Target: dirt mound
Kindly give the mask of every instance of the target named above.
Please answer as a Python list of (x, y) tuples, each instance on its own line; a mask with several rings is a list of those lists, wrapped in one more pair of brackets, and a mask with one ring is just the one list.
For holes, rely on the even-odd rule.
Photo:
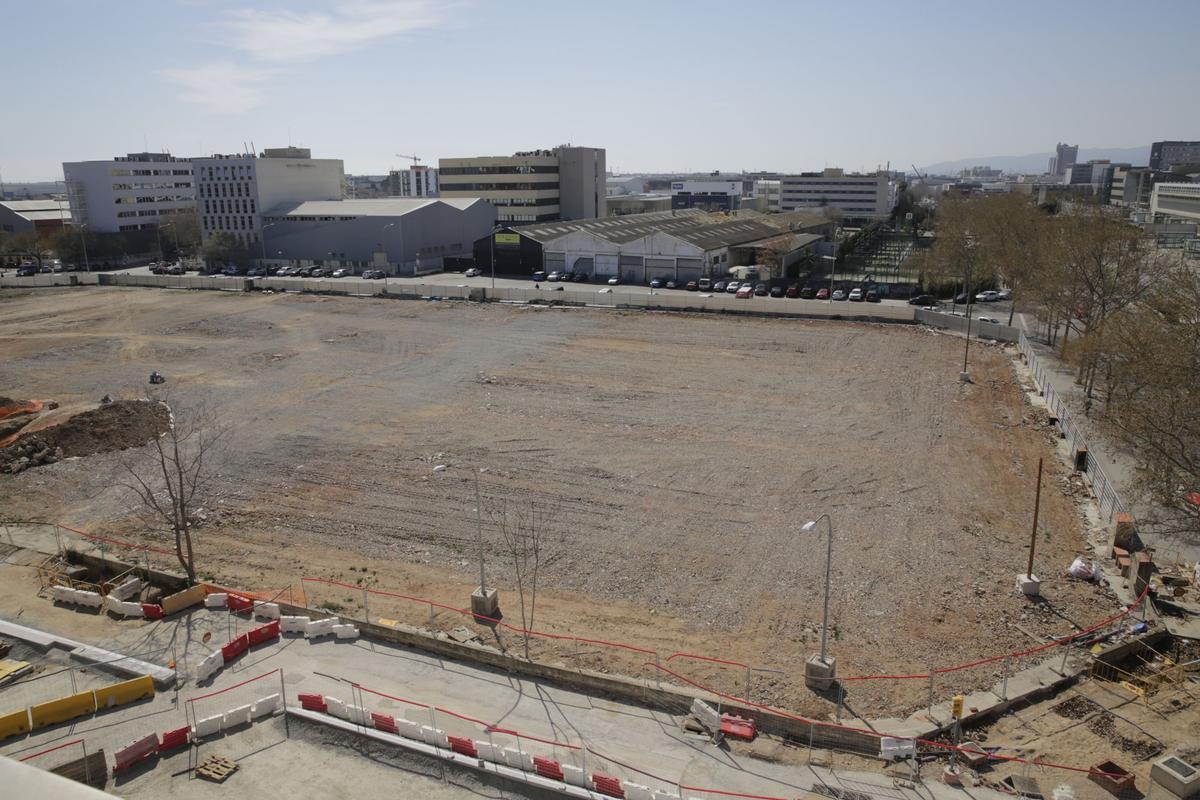
[(30, 467), (54, 462), (62, 458), (77, 456), (83, 457), (97, 453), (140, 446), (149, 442), (169, 427), (169, 413), (165, 406), (156, 402), (140, 400), (121, 400), (73, 416), (61, 423), (19, 437), (9, 446), (0, 450), (0, 470), (15, 473)]

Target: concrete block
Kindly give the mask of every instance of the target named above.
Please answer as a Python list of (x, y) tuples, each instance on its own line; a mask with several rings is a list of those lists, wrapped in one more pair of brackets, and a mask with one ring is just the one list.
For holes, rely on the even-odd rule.
[(227, 593), (211, 593), (206, 596), (204, 602), (206, 608), (225, 608), (227, 604)]
[(281, 694), (275, 693), (259, 699), (254, 703), (251, 714), (252, 718), (257, 719), (274, 713), (280, 708), (281, 700)]
[(494, 588), (490, 588), (483, 592), (481, 587), (477, 587), (471, 594), (471, 610), (473, 614), (486, 617), (493, 618), (497, 617), (499, 605), (498, 590)]
[(1191, 763), (1178, 756), (1170, 755), (1158, 759), (1153, 762), (1151, 769), (1151, 780), (1179, 798), (1183, 799), (1200, 797), (1200, 763)]
[(806, 661), (805, 668), (805, 683), (809, 688), (819, 691), (828, 690), (836, 680), (836, 659), (827, 655), (823, 662), (819, 654), (815, 654)]
[(1016, 590), (1027, 596), (1034, 597), (1040, 596), (1040, 580), (1036, 575), (1032, 576), (1023, 573), (1016, 576)]
[[(560, 767), (563, 773), (564, 782), (570, 785), (587, 788), (587, 775), (581, 768), (568, 764), (561, 764)], [(676, 796), (673, 800), (679, 800)]]
[(359, 629), (352, 625), (345, 624), (343, 625), (337, 625), (333, 626), (332, 631), (337, 639), (342, 640), (350, 640), (358, 638), (359, 634)]
[(230, 709), (224, 713), (222, 725), (223, 729), (227, 731), (242, 725), (248, 725), (251, 721), (252, 706), (250, 703)]
[(325, 700), (327, 707), (327, 712), (332, 715), (339, 718), (349, 720), (349, 712), (346, 703), (336, 698), (326, 696)]
[(305, 631), (306, 637), (310, 639), (333, 634), (333, 629), (338, 623), (337, 618), (328, 618), (308, 622)]
[(202, 719), (198, 719), (193, 727), (193, 739), (214, 735), (221, 731), (224, 716), (222, 713)]
[(720, 714), (707, 703), (697, 698), (692, 701), (691, 708), (691, 712), (708, 730), (714, 736), (720, 731)]
[(280, 629), (282, 633), (306, 633), (307, 627), (311, 620), (306, 616), (292, 616), (284, 615), (280, 617)]
[(267, 619), (279, 619), (281, 615), (279, 605), (274, 603), (261, 603), (255, 605), (254, 612), (257, 617)]

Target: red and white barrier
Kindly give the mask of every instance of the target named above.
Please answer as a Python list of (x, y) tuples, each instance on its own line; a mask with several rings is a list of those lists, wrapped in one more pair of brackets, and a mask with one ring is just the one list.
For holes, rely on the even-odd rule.
[(332, 631), (338, 640), (358, 639), (359, 633), (358, 628), (353, 625), (347, 624), (341, 625), (334, 625)]
[(372, 724), (375, 729), (398, 735), (399, 731), (394, 716), (375, 712), (371, 712), (371, 720)]
[(164, 615), (163, 609), (161, 605), (155, 604), (143, 603), (141, 605), (143, 616), (149, 620), (155, 620), (162, 619)]
[(421, 742), (421, 734), (420, 730), (421, 726), (417, 723), (402, 717), (395, 720), (399, 735)]
[(485, 760), (503, 764), (504, 763), (503, 752), (503, 748), (490, 742), (476, 740), (474, 744), (480, 758)]
[(448, 740), (445, 732), (427, 725), (422, 725), (420, 729), (421, 735), (421, 741), (438, 748), (444, 749), (448, 749)]
[(332, 697), (326, 697), (325, 702), (327, 706), (327, 713), (341, 719), (349, 720), (349, 713), (345, 703), (340, 699)]
[(533, 768), (533, 760), (531, 754), (512, 748), (503, 748), (504, 762), (507, 766), (526, 771), (531, 771)]
[(207, 680), (221, 670), (225, 662), (222, 651), (218, 650), (209, 654), (197, 667), (197, 680)]
[(165, 732), (161, 735), (161, 741), (158, 747), (158, 753), (162, 753), (170, 751), (186, 745), (190, 743), (192, 731), (188, 725), (180, 728)]
[(563, 781), (564, 777), (560, 764), (556, 760), (534, 755), (532, 759), (535, 773), (541, 777), (547, 778), (552, 780)]
[(278, 604), (272, 603), (256, 603), (254, 607), (254, 613), (256, 617), (267, 619), (280, 619), (280, 608)]
[(225, 608), (227, 605), (227, 593), (211, 593), (205, 596), (204, 604), (206, 608)]
[(230, 709), (223, 714), (222, 725), (223, 730), (228, 731), (234, 728), (244, 725), (249, 725), (251, 721), (252, 704), (246, 704)]
[(253, 607), (254, 603), (252, 599), (233, 593), (226, 594), (226, 605), (229, 611), (236, 613), (248, 611)]
[(85, 590), (75, 590), (74, 595), (78, 604), (99, 609), (103, 604), (103, 597), (99, 593)]
[(310, 622), (310, 618), (306, 616), (294, 616), (284, 615), (280, 617), (280, 628), (282, 633), (305, 633)]
[(318, 694), (306, 694), (302, 693), (297, 696), (301, 703), (301, 707), (306, 710), (318, 711), (322, 713), (328, 713), (328, 707), (324, 697)]
[(599, 773), (594, 773), (591, 777), (591, 788), (598, 793), (608, 796), (618, 798), (624, 798), (625, 794), (622, 788), (621, 782), (619, 778)]
[(275, 693), (256, 700), (251, 711), (251, 718), (258, 719), (273, 714), (278, 711), (281, 705), (282, 697), (280, 693)]
[(587, 776), (583, 769), (569, 764), (561, 764), (560, 768), (563, 775), (563, 781), (568, 784), (584, 788), (588, 788)]
[(654, 800), (653, 793), (650, 788), (643, 785), (627, 781), (622, 781), (622, 787), (625, 793), (626, 800)]
[(197, 719), (193, 727), (193, 738), (198, 739), (217, 734), (221, 732), (224, 716), (223, 714), (219, 714), (201, 719)]
[(280, 625), (278, 621), (272, 621), (252, 629), (247, 632), (248, 642), (249, 646), (254, 646), (280, 637)]
[(137, 595), (142, 590), (142, 582), (139, 578), (133, 577), (110, 590), (108, 596), (113, 597), (119, 600), (126, 600)]
[(128, 768), (136, 763), (158, 751), (159, 742), (157, 734), (153, 733), (145, 736), (118, 750), (114, 754), (115, 760), (114, 773)]
[(229, 663), (247, 650), (249, 646), (249, 638), (247, 634), (241, 634), (222, 646), (221, 651), (224, 663)]
[(104, 605), (106, 610), (114, 614), (124, 617), (143, 617), (144, 613), (140, 603), (123, 601), (114, 597), (111, 594), (105, 597)]
[(362, 706), (350, 704), (346, 706), (347, 716), (348, 720), (354, 724), (366, 726), (371, 726), (372, 722), (369, 712)]

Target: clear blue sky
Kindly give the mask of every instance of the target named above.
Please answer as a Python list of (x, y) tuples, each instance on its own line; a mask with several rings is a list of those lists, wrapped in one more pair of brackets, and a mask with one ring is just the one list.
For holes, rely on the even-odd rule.
[(5, 5), (1, 35), (7, 80), (0, 131), (0, 171), (7, 182), (59, 177), (62, 161), (105, 158), (147, 148), (189, 155), (293, 144), (309, 146), (317, 156), (342, 157), (351, 173), (379, 173), (406, 163), (394, 153), (414, 153), (433, 165), (438, 157), (505, 153), (566, 142), (607, 148), (610, 170), (795, 170), (837, 165), (852, 169), (1049, 150), (1059, 139), (1091, 147), (1132, 147), (1165, 138), (1200, 139), (1199, 1), (927, 0), (920, 2), (589, 0), (301, 0), (290, 2), (206, 0), (39, 0)]

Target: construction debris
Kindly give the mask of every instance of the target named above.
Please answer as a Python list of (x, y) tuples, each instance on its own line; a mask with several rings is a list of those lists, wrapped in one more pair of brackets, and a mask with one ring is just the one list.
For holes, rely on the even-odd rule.
[(238, 769), (238, 763), (222, 756), (212, 755), (195, 768), (195, 775), (219, 783), (227, 779), (229, 775)]

